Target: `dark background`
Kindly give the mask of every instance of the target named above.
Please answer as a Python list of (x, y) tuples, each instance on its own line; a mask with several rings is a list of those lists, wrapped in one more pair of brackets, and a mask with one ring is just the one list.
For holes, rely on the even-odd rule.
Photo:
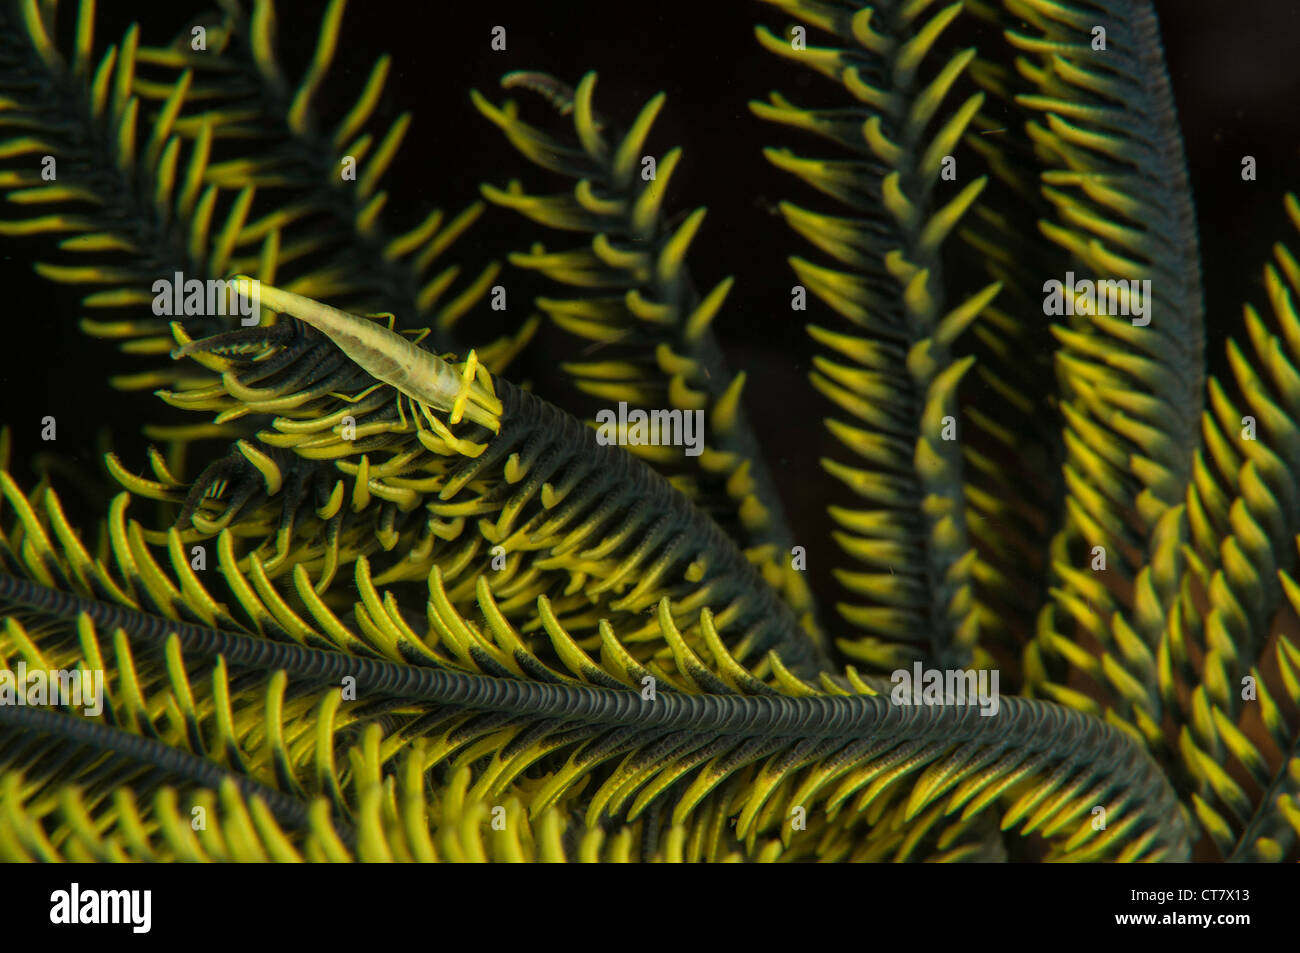
[[(598, 70), (597, 109), (626, 121), (660, 89), (669, 95), (648, 146), (655, 155), (680, 144), (685, 154), (670, 188), (669, 213), (705, 205), (710, 211), (688, 259), (697, 286), (705, 290), (730, 273), (738, 280), (715, 326), (733, 369), (750, 373), (745, 402), (778, 480), (798, 540), (827, 540), (826, 497), (812, 490), (828, 482), (816, 461), (833, 446), (819, 423), (829, 406), (807, 384), (810, 342), (789, 309), (789, 254), (817, 255), (773, 213), (777, 200), (805, 196), (796, 180), (770, 167), (760, 153), (765, 144), (806, 148), (808, 141), (751, 116), (746, 103), (776, 89), (805, 105), (843, 101), (829, 82), (764, 52), (752, 35), (756, 21), (778, 32), (790, 17), (773, 7), (737, 0), (694, 2), (416, 3), (354, 0), (349, 7), (333, 76), (355, 96), (376, 57), (388, 51), (394, 59), (382, 116), (412, 111), (416, 119), (385, 186), (420, 205), (407, 211), (412, 222), (436, 205), (453, 214), (478, 196), (478, 184), (520, 178), (532, 192), (552, 183), (518, 154), (469, 102), (470, 87), (499, 102), (498, 78), (513, 69), (541, 69), (574, 84), (587, 69)], [(1223, 337), (1239, 327), (1242, 302), (1265, 303), (1260, 271), (1274, 241), (1290, 238), (1280, 203), (1285, 190), (1300, 188), (1300, 4), (1292, 0), (1157, 0), (1200, 222), (1211, 370), (1223, 371)], [(67, 479), (100, 471), (101, 443), (109, 436), (130, 467), (144, 467), (140, 425), (157, 417), (153, 397), (116, 397), (105, 382), (117, 353), (112, 345), (80, 334), (78, 294), (32, 275), (32, 260), (60, 260), (46, 245), (4, 239), (0, 244), (6, 327), (0, 371), (1, 419), (14, 428), (14, 472), (30, 488), (41, 450), (39, 418), (50, 413), (59, 419), (58, 453), (75, 464)], [(539, 239), (558, 249), (574, 244), (503, 210), (492, 208), (448, 256), (470, 273)], [(97, 52), (138, 19), (146, 42), (165, 42), (207, 5), (179, 1), (133, 2), (100, 3)], [(280, 46), (287, 75), (298, 77), (312, 53), (323, 2), (280, 2)], [(511, 370), (512, 378), (531, 377), (545, 396), (572, 396), (550, 374), (551, 359), (573, 356), (564, 335), (547, 326), (531, 364)], [(506, 269), (514, 309), (531, 296), (527, 280)], [(1242, 183), (1239, 164), (1246, 153), (1258, 158), (1258, 181)], [(497, 24), (507, 27), (508, 51), (490, 51), (490, 30)], [(834, 324), (825, 308), (813, 301), (807, 319)], [(819, 589), (826, 578), (812, 566)]]

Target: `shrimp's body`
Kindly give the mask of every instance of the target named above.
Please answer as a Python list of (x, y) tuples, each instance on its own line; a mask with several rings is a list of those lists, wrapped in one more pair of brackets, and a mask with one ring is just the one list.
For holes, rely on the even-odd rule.
[(498, 433), (503, 406), (492, 390), (491, 377), (471, 352), (462, 370), (379, 323), (290, 292), (257, 282), (243, 275), (234, 278), (240, 295), (275, 312), (289, 314), (325, 334), (354, 362), (378, 380), (390, 385), (417, 403), (449, 413), (451, 424), (458, 423), (463, 416)]

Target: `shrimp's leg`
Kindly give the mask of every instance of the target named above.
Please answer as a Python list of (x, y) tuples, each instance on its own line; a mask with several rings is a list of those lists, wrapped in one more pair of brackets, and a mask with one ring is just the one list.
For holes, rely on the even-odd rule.
[(455, 452), (471, 458), (479, 456), (487, 447), (487, 445), (456, 437), (445, 423), (432, 414), (427, 406), (419, 402), (417, 406), (432, 430), (435, 440), (420, 440), (426, 447), (439, 453), (446, 453), (436, 446), (436, 440), (440, 440)]
[(448, 422), (453, 425), (460, 423), (463, 417), (466, 403), (472, 395), (472, 388), (480, 365), (475, 351), (471, 349), (467, 357), (461, 376), (461, 384), (449, 415)]
[(405, 432), (408, 428), (406, 417), (403, 408), (403, 402), (405, 395), (398, 392), (396, 400), (396, 408), (399, 416), (400, 426), (400, 432)]
[(331, 392), (329, 396), (335, 397), (349, 403), (357, 403), (379, 388), (386, 386), (384, 382), (377, 382), (354, 396), (350, 396), (345, 394)]

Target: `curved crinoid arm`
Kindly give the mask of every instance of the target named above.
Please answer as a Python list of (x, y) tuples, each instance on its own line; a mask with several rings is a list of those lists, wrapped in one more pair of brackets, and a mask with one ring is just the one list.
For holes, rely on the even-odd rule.
[[(1085, 290), (1076, 291), (1074, 320), (1061, 320), (1058, 366), (1065, 391), (1068, 424), (1075, 437), (1067, 467), (1105, 489), (1109, 497), (1106, 513), (1080, 525), (1090, 538), (1115, 538), (1105, 523), (1137, 509), (1141, 527), (1150, 531), (1165, 508), (1181, 501), (1192, 478), (1192, 462), (1199, 443), (1198, 409), (1204, 381), (1203, 312), (1198, 241), (1184, 154), (1153, 7), (1151, 2), (1007, 0), (1005, 5), (1017, 27), (1007, 31), (1007, 42), (1025, 54), (1018, 64), (1038, 90), (1017, 100), (1045, 117), (1028, 128), (1043, 164), (1042, 193), (1055, 208), (1056, 220), (1041, 223), (1042, 233), (1071, 252), (1084, 270), (1076, 278), (1150, 282), (1145, 297), (1099, 288), (1108, 301), (1090, 306)], [(1077, 509), (1093, 510), (1076, 496)]]
[[(833, 269), (797, 257), (790, 260), (801, 285), (854, 325), (856, 334), (812, 325), (809, 333), (834, 356), (816, 358), (812, 384), (855, 421), (827, 420), (832, 435), (859, 460), (856, 465), (826, 458), (823, 466), (865, 502), (866, 508), (831, 507), (836, 540), (856, 565), (836, 575), (855, 600), (839, 606), (841, 615), (863, 634), (837, 641), (848, 656), (890, 669), (924, 656), (945, 667), (968, 665), (977, 647), (980, 611), (973, 597), (972, 574), (978, 557), (968, 538), (957, 387), (972, 362), (952, 357), (951, 346), (1000, 290), (994, 283), (954, 307), (945, 301), (941, 254), (944, 241), (981, 192), (985, 178), (946, 187), (940, 173), (983, 100), (977, 92), (948, 112), (945, 100), (974, 54), (966, 50), (943, 63), (930, 52), (961, 8), (957, 3), (935, 11), (930, 3), (884, 2), (872, 6), (769, 0), (798, 21), (801, 34), (782, 39), (761, 26), (756, 32), (763, 46), (840, 84), (844, 104), (829, 108), (802, 108), (773, 92), (770, 102), (751, 104), (757, 116), (829, 139), (843, 151), (844, 158), (804, 158), (784, 149), (767, 149), (768, 160), (852, 209), (855, 217), (835, 217), (782, 202), (781, 211), (792, 228), (837, 262)], [(809, 27), (832, 34), (836, 45), (824, 48), (805, 44)]]
[(703, 207), (680, 219), (664, 214), (669, 184), (683, 154), (676, 148), (657, 158), (646, 154), (646, 140), (665, 99), (662, 94), (652, 98), (624, 132), (596, 113), (593, 103), (597, 74), (586, 73), (575, 90), (554, 77), (533, 71), (505, 75), (502, 87), (528, 89), (543, 95), (561, 115), (572, 117), (572, 131), (554, 131), (525, 123), (513, 101), (498, 107), (474, 91), (474, 103), (531, 162), (577, 181), (572, 191), (551, 195), (528, 194), (517, 181), (504, 189), (483, 185), (485, 197), (554, 230), (591, 235), (581, 246), (556, 251), (538, 243), (508, 259), (516, 267), (536, 271), (563, 286), (561, 295), (539, 298), (537, 304), (561, 328), (601, 350), (600, 360), (567, 362), (561, 366), (577, 388), (618, 408), (624, 402), (633, 412), (697, 414), (706, 422), (700, 445), (689, 454), (661, 444), (667, 435), (651, 435), (653, 442), (629, 438), (626, 445), (684, 490), (749, 552), (817, 638), (818, 634), (812, 593), (791, 563), (793, 536), (741, 399), (747, 375), (730, 373), (711, 328), (733, 283), (726, 277), (703, 296), (698, 293), (686, 265), (689, 248), (705, 218)]
[[(965, 49), (957, 62), (966, 64), (959, 82), (972, 84), (986, 95), (951, 154), (950, 174), (960, 184), (986, 174), (987, 182), (944, 246), (945, 271), (954, 276), (986, 275), (1002, 289), (952, 347), (954, 355), (976, 359), (959, 396), (968, 534), (979, 555), (971, 571), (980, 610), (980, 647), (997, 657), (1004, 684), (1021, 686), (1020, 656), (1034, 637), (1041, 610), (1055, 580), (1050, 546), (1059, 529), (1064, 451), (1053, 362), (1057, 344), (1043, 310), (1043, 277), (1067, 273), (1070, 253), (1040, 236), (1037, 223), (1052, 216), (1053, 207), (1041, 193), (1041, 166), (1033, 142), (1023, 128), (1030, 115), (1014, 98), (1026, 85), (995, 35), (1005, 27), (1000, 0), (965, 0), (949, 46), (960, 46), (967, 37), (978, 36), (978, 46)], [(992, 27), (977, 27), (976, 20), (992, 22)]]
[[(1185, 160), (1153, 7), (1149, 2), (1006, 0), (997, 24), (1006, 32), (1002, 53), (1015, 56), (1015, 70), (988, 81), (1014, 102), (1017, 113), (1008, 134), (1032, 147), (1045, 212), (1038, 229), (1067, 255), (1055, 271), (1035, 276), (1060, 346), (1056, 354), (1063, 424), (1066, 523), (1052, 544), (1053, 598), (1025, 655), (1025, 673), (1033, 691), (1060, 698), (1069, 647), (1080, 619), (1083, 631), (1111, 629), (1124, 600), (1116, 594), (1133, 588), (1146, 605), (1127, 620), (1144, 650), (1122, 650), (1107, 636), (1106, 671), (1094, 673), (1106, 701), (1125, 719), (1162, 721), (1153, 673), (1140, 658), (1155, 651), (1163, 637), (1163, 613), (1151, 608), (1179, 600), (1180, 574), (1141, 569), (1174, 524), (1161, 521), (1205, 478), (1198, 476), (1204, 384), (1203, 315), (1198, 242)], [(1129, 709), (1143, 695), (1142, 716)]]
[[(1293, 707), (1300, 696), (1300, 655), (1289, 618), (1300, 601), (1295, 575), (1300, 527), (1300, 331), (1300, 268), (1288, 248), (1279, 242), (1263, 276), (1272, 315), (1268, 321), (1252, 306), (1245, 307), (1246, 342), (1227, 342), (1233, 381), (1210, 380), (1201, 425), (1205, 447), (1193, 456), (1193, 479), (1183, 502), (1168, 508), (1156, 524), (1129, 605), (1108, 589), (1105, 575), (1061, 569), (1073, 586), (1057, 597), (1097, 647), (1086, 653), (1046, 625), (1026, 657), (1033, 686), (1040, 694), (1105, 717), (1146, 741), (1174, 777), (1176, 786), (1225, 858), (1278, 860), (1293, 856), (1299, 830), (1294, 800), (1300, 791), (1294, 768), (1300, 729)], [(1285, 207), (1292, 226), (1300, 231), (1300, 203), (1290, 194)], [(1263, 740), (1262, 723), (1277, 753)]]
[[(1040, 230), (1072, 256), (1076, 281), (1098, 282), (1068, 302), (1075, 316), (1058, 319), (1058, 367), (1063, 386), (1067, 526), (1053, 544), (1054, 602), (1041, 616), (1036, 639), (1025, 651), (1025, 674), (1033, 692), (1121, 720), (1162, 750), (1166, 706), (1174, 705), (1176, 724), (1191, 719), (1199, 742), (1219, 751), (1205, 706), (1194, 718), (1178, 685), (1202, 683), (1210, 701), (1236, 719), (1238, 684), (1268, 636), (1271, 614), (1281, 602), (1275, 571), (1289, 571), (1296, 494), (1289, 422), (1294, 416), (1288, 371), (1295, 343), (1287, 333), (1286, 256), (1266, 276), (1283, 339), (1272, 339), (1257, 315), (1247, 320), (1259, 375), (1235, 343), (1229, 351), (1246, 408), (1240, 411), (1220, 382), (1210, 381), (1205, 413), (1202, 306), (1197, 238), (1183, 154), (1153, 9), (1149, 3), (1007, 1), (1001, 21), (1009, 45), (1020, 52), (1018, 85), (1008, 74), (997, 85), (1021, 106), (1041, 173), (1041, 190), (1051, 212)], [(1126, 286), (1113, 300), (1101, 283), (1114, 279), (1145, 286), (1139, 299)], [(1189, 646), (1205, 638), (1204, 671), (1194, 672)], [(1211, 612), (1203, 619), (1193, 592), (1207, 593)], [(1075, 628), (1099, 648), (1080, 653)], [(1245, 418), (1258, 419), (1266, 433), (1257, 441)]]
[[(551, 405), (487, 372), (471, 355), (462, 363), (439, 357), (379, 324), (262, 285), (260, 304), (299, 315), (311, 328), (251, 328), (201, 341), (188, 342), (178, 324), (178, 355), (201, 360), (223, 373), (219, 387), (163, 394), (174, 406), (217, 412), (217, 422), (252, 414), (274, 415), (253, 446), (240, 448), (262, 478), (264, 505), (249, 509), (242, 491), (238, 520), (203, 511), (208, 524), (260, 540), (260, 558), (273, 561), (275, 574), (286, 574), (305, 561), (319, 575), (318, 592), (327, 595), (333, 573), (357, 554), (375, 554), (377, 579), (424, 580), (434, 566), (454, 567), (462, 580), (452, 599), (460, 604), (473, 596), (475, 574), (485, 573), (496, 591), (509, 595), (509, 612), (526, 614), (538, 594), (553, 596), (557, 619), (591, 631), (600, 618), (635, 621), (635, 632), (655, 630), (638, 615), (667, 594), (684, 613), (683, 625), (694, 632), (701, 607), (715, 606), (725, 642), (743, 655), (763, 656), (773, 648), (791, 669), (810, 675), (825, 663), (793, 615), (741, 551), (708, 517), (648, 466)], [(288, 450), (306, 460), (333, 461), (339, 475), (329, 503), (299, 523), (288, 546), (266, 528), (284, 524), (275, 490), (284, 483), (271, 449)], [(157, 495), (153, 483), (118, 471), (126, 487), (137, 494), (175, 499), (176, 488)]]
[[(710, 614), (704, 617), (717, 679), (679, 639), (660, 680), (618, 651), (625, 644), (606, 623), (599, 664), (552, 623), (553, 661), (531, 651), (498, 613), (485, 581), (479, 587), (484, 624), (453, 610), (439, 595), (439, 575), (431, 576), (430, 633), (405, 632), (406, 648), (388, 644), (381, 658), (182, 622), (41, 585), (13, 573), (62, 563), (63, 556), (40, 540), (43, 521), (26, 513), (1, 547), (0, 600), (9, 618), (0, 634), (0, 656), (64, 670), (100, 670), (112, 659), (118, 677), (108, 680), (102, 720), (2, 706), (0, 733), (37, 732), (41, 745), (0, 745), (0, 782), (11, 791), (16, 772), (52, 804), (21, 837), (0, 839), (6, 853), (52, 855), (60, 843), (80, 859), (214, 854), (211, 838), (178, 838), (177, 804), (251, 815), (230, 854), (428, 860), (465, 849), (485, 860), (480, 840), (443, 842), (440, 805), (508, 804), (508, 816), (546, 829), (552, 855), (600, 856), (607, 836), (614, 855), (635, 858), (793, 860), (956, 860), (1000, 855), (980, 823), (999, 814), (1002, 827), (1045, 838), (1051, 859), (1181, 860), (1188, 856), (1187, 827), (1166, 780), (1138, 743), (1097, 719), (1046, 702), (986, 695), (978, 703), (939, 687), (938, 704), (914, 705), (860, 682), (821, 688), (778, 671), (767, 683), (749, 676), (719, 644)], [(379, 647), (404, 624), (389, 599), (373, 602), (365, 588), (366, 608), (336, 627)], [(110, 797), (77, 786), (82, 775), (54, 770), (73, 750), (122, 787)], [(123, 840), (122, 824), (136, 818), (157, 836)], [(658, 610), (665, 637), (680, 637), (666, 599)], [(395, 776), (401, 807), (376, 789)], [(27, 799), (10, 806), (30, 818)]]

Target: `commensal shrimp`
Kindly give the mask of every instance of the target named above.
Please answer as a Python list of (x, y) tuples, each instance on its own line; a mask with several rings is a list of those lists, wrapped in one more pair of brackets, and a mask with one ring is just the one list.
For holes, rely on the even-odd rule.
[[(273, 311), (291, 315), (326, 335), (354, 362), (378, 380), (390, 385), (417, 403), (449, 413), (449, 423), (456, 424), (464, 417), (497, 433), (500, 427), (501, 403), (492, 391), (491, 378), (471, 351), (461, 372), (453, 365), (383, 325), (294, 293), (263, 284), (245, 276), (232, 279), (241, 295)], [(179, 349), (173, 356), (182, 357), (198, 343), (194, 342)]]

